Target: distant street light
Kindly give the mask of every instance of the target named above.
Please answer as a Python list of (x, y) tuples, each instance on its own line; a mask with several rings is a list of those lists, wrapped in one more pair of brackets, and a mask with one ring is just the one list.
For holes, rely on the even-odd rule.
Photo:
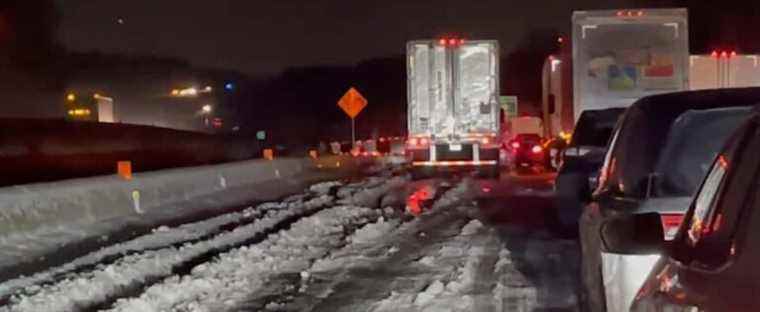
[(202, 112), (206, 114), (211, 113), (213, 108), (212, 107), (212, 106), (207, 104), (202, 107)]
[(76, 95), (73, 93), (69, 93), (66, 98), (70, 102), (74, 102), (76, 99)]

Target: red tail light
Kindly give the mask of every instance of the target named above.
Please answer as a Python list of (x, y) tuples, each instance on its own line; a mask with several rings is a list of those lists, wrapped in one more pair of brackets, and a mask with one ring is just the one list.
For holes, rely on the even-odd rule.
[(419, 143), (419, 139), (417, 138), (410, 138), (408, 142), (409, 145), (418, 145)]
[(448, 43), (450, 44), (448, 45), (452, 45), (452, 46), (457, 44), (457, 40), (455, 39), (450, 39)]
[(446, 39), (440, 39), (439, 42), (440, 45), (446, 45), (447, 42)]
[(664, 234), (666, 239), (671, 239), (675, 236), (680, 225), (683, 220), (684, 216), (683, 214), (675, 213), (664, 213), (666, 214), (661, 214), (661, 218), (663, 229)]
[(482, 137), (481, 142), (483, 145), (487, 145), (490, 144), (490, 139), (488, 138), (483, 138)]
[(531, 151), (535, 154), (539, 154), (543, 152), (543, 148), (539, 145), (536, 145), (532, 147)]
[(520, 143), (518, 142), (512, 142), (511, 144), (512, 148), (516, 149), (520, 148)]
[(420, 138), (419, 141), (419, 145), (427, 145), (429, 144), (429, 140), (426, 138)]

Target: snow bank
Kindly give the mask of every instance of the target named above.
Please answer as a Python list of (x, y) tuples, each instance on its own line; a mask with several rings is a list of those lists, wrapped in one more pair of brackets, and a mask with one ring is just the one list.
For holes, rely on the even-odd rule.
[(135, 174), (133, 179), (127, 181), (115, 176), (106, 176), (0, 188), (0, 269), (25, 261), (34, 259), (64, 245), (91, 237), (97, 237), (118, 231), (130, 224), (144, 223), (151, 225), (161, 221), (204, 210), (217, 209), (253, 200), (267, 200), (266, 196), (279, 193), (270, 191), (256, 192), (259, 185), (280, 185), (282, 189), (295, 185), (306, 176), (314, 176), (330, 167), (334, 176), (342, 175), (358, 166), (357, 160), (340, 158), (321, 159), (315, 162), (305, 159), (285, 159), (257, 160), (209, 166), (165, 170)]

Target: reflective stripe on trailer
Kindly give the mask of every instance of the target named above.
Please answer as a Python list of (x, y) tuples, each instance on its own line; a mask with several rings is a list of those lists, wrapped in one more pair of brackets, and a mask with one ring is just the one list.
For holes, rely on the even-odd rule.
[(414, 166), (469, 166), (490, 165), (496, 165), (498, 164), (496, 160), (485, 160), (483, 161), (416, 161), (411, 164)]

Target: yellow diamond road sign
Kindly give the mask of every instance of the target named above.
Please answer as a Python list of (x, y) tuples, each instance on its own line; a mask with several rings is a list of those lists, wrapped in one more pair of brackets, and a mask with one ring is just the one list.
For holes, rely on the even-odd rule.
[(356, 117), (368, 104), (367, 100), (354, 88), (350, 88), (338, 102), (338, 106), (352, 119)]

